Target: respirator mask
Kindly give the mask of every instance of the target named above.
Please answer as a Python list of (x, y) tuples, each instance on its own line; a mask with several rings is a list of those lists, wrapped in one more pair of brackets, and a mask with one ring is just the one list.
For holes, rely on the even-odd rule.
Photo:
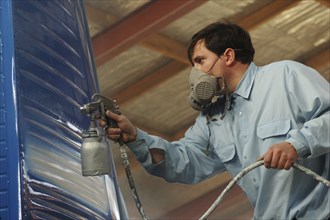
[(215, 77), (201, 71), (193, 67), (191, 70), (189, 77), (189, 82), (191, 91), (189, 96), (188, 99), (190, 106), (196, 110), (200, 111), (204, 109), (210, 104), (212, 103), (212, 99), (216, 96), (220, 96), (220, 95), (224, 94), (225, 88), (225, 86), (222, 78)]

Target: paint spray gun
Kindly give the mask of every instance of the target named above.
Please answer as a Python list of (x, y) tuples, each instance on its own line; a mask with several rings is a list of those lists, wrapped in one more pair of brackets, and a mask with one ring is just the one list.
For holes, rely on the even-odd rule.
[[(121, 114), (118, 106), (115, 101), (111, 99), (99, 94), (92, 95), (92, 102), (83, 105), (79, 110), (90, 117), (90, 125), (87, 131), (82, 134), (81, 158), (82, 174), (84, 176), (90, 176), (103, 175), (110, 174), (112, 166), (111, 165), (111, 154), (110, 147), (107, 141), (107, 139), (103, 131), (102, 133), (96, 125), (96, 117), (98, 114), (100, 118), (106, 121), (108, 126), (113, 127), (117, 127), (117, 123), (106, 116), (106, 111), (109, 110), (117, 114)], [(119, 140), (119, 144), (123, 145), (122, 140)]]
[[(96, 125), (96, 116), (99, 115), (101, 119), (106, 121), (108, 127), (118, 127), (116, 122), (106, 116), (106, 111), (109, 110), (114, 113), (120, 115), (119, 107), (116, 103), (116, 101), (99, 94), (92, 95), (92, 102), (83, 105), (79, 110), (90, 117), (90, 125), (88, 130), (82, 134), (81, 158), (82, 174), (84, 176), (109, 175), (112, 167), (111, 164), (111, 153), (110, 146), (104, 133), (99, 130)], [(145, 213), (136, 190), (133, 176), (131, 172), (130, 163), (129, 163), (126, 149), (123, 140), (119, 138), (118, 142), (120, 146), (120, 151), (122, 160), (131, 191), (136, 204), (136, 206), (143, 220), (149, 220), (148, 216)]]

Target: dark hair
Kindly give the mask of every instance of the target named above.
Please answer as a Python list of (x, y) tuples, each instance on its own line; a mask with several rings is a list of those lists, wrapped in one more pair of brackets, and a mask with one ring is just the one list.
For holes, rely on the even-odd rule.
[(204, 40), (206, 48), (220, 56), (227, 48), (231, 48), (235, 50), (236, 60), (244, 64), (251, 63), (253, 60), (255, 51), (253, 47), (249, 33), (239, 26), (228, 21), (223, 22), (216, 22), (209, 25), (204, 28), (192, 36), (190, 44), (188, 48), (188, 58), (192, 65), (193, 63), (192, 58), (195, 46), (199, 40)]

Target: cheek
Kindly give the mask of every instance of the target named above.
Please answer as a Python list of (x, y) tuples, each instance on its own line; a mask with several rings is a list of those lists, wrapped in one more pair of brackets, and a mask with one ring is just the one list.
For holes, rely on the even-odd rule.
[(224, 75), (220, 68), (217, 66), (213, 68), (212, 75), (216, 77), (224, 77)]
[(202, 71), (206, 73), (211, 73), (209, 74), (213, 75), (213, 73), (215, 70), (215, 66), (212, 65), (215, 63), (210, 60), (206, 61), (202, 64), (204, 65), (201, 65), (201, 71)]
[(195, 64), (194, 67), (199, 70), (205, 73), (209, 72), (207, 71), (209, 70), (207, 65), (205, 64)]
[(195, 68), (200, 71), (201, 71), (206, 74), (207, 74), (204, 67), (202, 65), (198, 64), (193, 66), (195, 67), (193, 68)]
[(217, 77), (227, 78), (226, 77), (226, 71), (225, 73), (224, 68), (221, 64), (221, 62), (219, 62), (214, 66), (213, 71), (213, 75)]

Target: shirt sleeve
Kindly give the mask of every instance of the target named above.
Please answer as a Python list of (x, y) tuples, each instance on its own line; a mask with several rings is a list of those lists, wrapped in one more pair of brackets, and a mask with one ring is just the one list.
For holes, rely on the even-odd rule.
[[(207, 126), (201, 116), (196, 119), (196, 123), (186, 132), (185, 137), (177, 141), (170, 142), (162, 138), (148, 134), (138, 128), (137, 140), (128, 144), (128, 146), (135, 155), (138, 160), (150, 174), (164, 178), (167, 182), (196, 183), (219, 172), (223, 166), (218, 159), (210, 157), (205, 154), (205, 150), (208, 144), (209, 139)], [(160, 149), (165, 152), (165, 160), (157, 164), (152, 164), (151, 155), (149, 150), (154, 148)]]
[(299, 156), (304, 157), (314, 158), (326, 153), (330, 153), (330, 134), (329, 130), (330, 116), (330, 85), (318, 72), (301, 64), (295, 64), (288, 81), (289, 94), (294, 106), (297, 105), (301, 113), (301, 117), (297, 119), (298, 123), (302, 122), (303, 126), (299, 129), (291, 130), (288, 135), (288, 140), (296, 149)]

